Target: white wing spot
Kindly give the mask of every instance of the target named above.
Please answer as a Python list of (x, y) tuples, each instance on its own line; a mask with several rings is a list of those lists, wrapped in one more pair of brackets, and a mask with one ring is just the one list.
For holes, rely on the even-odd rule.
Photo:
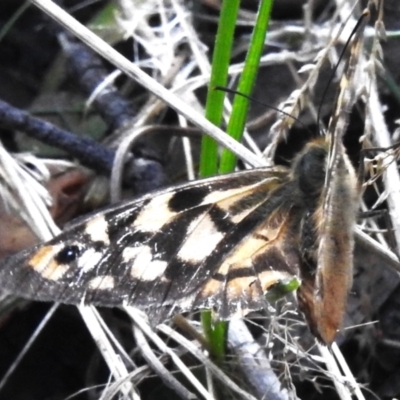
[(122, 253), (122, 257), (124, 262), (128, 262), (133, 261), (144, 248), (144, 247), (137, 246), (139, 247), (125, 247)]
[(96, 267), (100, 261), (103, 255), (102, 253), (89, 248), (89, 249), (84, 252), (79, 258), (77, 262), (77, 265), (83, 274), (84, 273), (88, 272)]
[(93, 290), (109, 290), (114, 288), (115, 284), (115, 282), (114, 277), (108, 275), (104, 275), (102, 276), (98, 276), (89, 281), (89, 288)]
[(131, 268), (131, 278), (138, 279), (144, 281), (152, 281), (163, 276), (164, 272), (168, 265), (167, 261), (158, 260), (154, 260), (150, 246), (144, 246), (142, 247), (136, 247), (126, 248), (123, 253), (124, 261), (133, 261)]
[(169, 201), (174, 195), (174, 193), (167, 193), (165, 194), (156, 196), (143, 208), (133, 224), (133, 228), (141, 231), (148, 232), (156, 232), (160, 230), (167, 222), (170, 222), (177, 213), (170, 210), (168, 206)]
[(90, 238), (93, 242), (99, 241), (105, 244), (110, 244), (108, 233), (107, 235), (108, 226), (107, 222), (104, 217), (105, 216), (100, 214), (88, 222), (86, 223), (85, 232)]
[(202, 260), (213, 252), (213, 251), (224, 236), (224, 234), (218, 230), (208, 214), (203, 214), (191, 222), (187, 230), (187, 238), (177, 255), (181, 260), (195, 263)]

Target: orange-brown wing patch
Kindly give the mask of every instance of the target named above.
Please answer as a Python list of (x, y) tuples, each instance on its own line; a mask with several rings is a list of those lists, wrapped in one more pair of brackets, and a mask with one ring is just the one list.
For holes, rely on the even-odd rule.
[(271, 287), (287, 278), (298, 276), (300, 261), (300, 256), (298, 242), (298, 215), (294, 209), (288, 208), (284, 198), (282, 202), (283, 207), (276, 209), (271, 213), (248, 235), (243, 238), (227, 256), (200, 290), (195, 302), (196, 308), (204, 304), (205, 308), (212, 306), (220, 318), (225, 319), (233, 317), (241, 317), (252, 311), (263, 309), (266, 305), (265, 294)]

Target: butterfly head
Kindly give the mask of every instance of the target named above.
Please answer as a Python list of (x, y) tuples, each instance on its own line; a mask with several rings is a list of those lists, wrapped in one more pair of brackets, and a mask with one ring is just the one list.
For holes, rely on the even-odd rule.
[(292, 174), (293, 172), (294, 179), (298, 181), (299, 187), (302, 192), (308, 195), (318, 196), (321, 192), (324, 186), (329, 150), (329, 144), (323, 139), (316, 139), (306, 145), (302, 152), (296, 157), (293, 163)]

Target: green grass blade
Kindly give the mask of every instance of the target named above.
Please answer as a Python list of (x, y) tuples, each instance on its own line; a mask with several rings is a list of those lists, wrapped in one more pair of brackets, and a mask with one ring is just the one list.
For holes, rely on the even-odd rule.
[(30, 1), (26, 1), (22, 4), (21, 4), (17, 10), (8, 21), (5, 22), (5, 23), (0, 30), (0, 43), (12, 27), (29, 7), (31, 5)]
[[(240, 4), (240, 0), (224, 0), (222, 4), (221, 13), (217, 33), (212, 62), (212, 68), (206, 103), (206, 118), (217, 126), (221, 125), (223, 114), (223, 104), (226, 93), (213, 89), (217, 86), (226, 86), (228, 79), (228, 69), (230, 64), (231, 52), (236, 22)], [(213, 323), (211, 311), (203, 311), (201, 317), (204, 334), (211, 348), (211, 356), (218, 362), (222, 362), (225, 356), (225, 351), (227, 324), (225, 321), (217, 322)], [(218, 172), (218, 146), (216, 142), (208, 136), (204, 136), (202, 140), (202, 144), (199, 175), (203, 177), (214, 175)]]
[[(222, 5), (212, 62), (212, 68), (206, 103), (206, 118), (217, 126), (221, 125), (223, 113), (223, 104), (225, 93), (212, 89), (217, 86), (226, 86), (228, 77), (228, 71), (231, 55), (231, 51), (238, 12), (239, 10), (240, 0), (224, 0)], [(217, 142), (205, 135), (202, 140), (202, 145), (199, 174), (203, 177), (217, 174), (218, 152)]]
[[(233, 36), (239, 5), (239, 0), (224, 0), (222, 7), (212, 65), (212, 71), (206, 106), (206, 117), (216, 125), (221, 125), (225, 92), (213, 90), (215, 86), (226, 86)], [(256, 77), (263, 48), (273, 0), (263, 0), (259, 8), (258, 16), (249, 51), (246, 58), (245, 67), (240, 80), (238, 90), (249, 95), (251, 91)], [(212, 355), (216, 361), (221, 362), (225, 355), (226, 335), (228, 324), (224, 321), (218, 321), (213, 323), (211, 311), (203, 311), (201, 316), (204, 333), (210, 345)], [(203, 137), (200, 167), (200, 176), (208, 176), (213, 175), (217, 172), (218, 158), (218, 151), (217, 144), (208, 137)], [(248, 100), (240, 96), (236, 96), (234, 101), (233, 110), (228, 127), (228, 133), (240, 141), (247, 115)], [(232, 172), (235, 166), (236, 158), (229, 152), (223, 151), (223, 157), (219, 168), (222, 173)]]
[[(242, 93), (250, 96), (256, 78), (263, 49), (271, 12), (273, 0), (262, 0), (259, 9), (256, 23), (251, 40), (250, 45), (245, 62), (244, 68), (240, 78), (237, 90)], [(234, 99), (232, 112), (227, 129), (228, 134), (237, 140), (241, 140), (247, 116), (247, 112), (249, 104), (249, 100), (242, 96), (236, 95)], [(226, 173), (232, 171), (236, 164), (236, 156), (229, 151), (224, 149), (222, 153), (221, 161), (219, 169), (220, 173)]]
[(224, 321), (213, 321), (212, 312), (207, 310), (201, 312), (201, 321), (203, 329), (203, 332), (209, 344), (211, 351), (211, 357), (218, 363), (222, 363), (225, 357), (226, 337), (227, 330), (228, 326), (228, 322)]

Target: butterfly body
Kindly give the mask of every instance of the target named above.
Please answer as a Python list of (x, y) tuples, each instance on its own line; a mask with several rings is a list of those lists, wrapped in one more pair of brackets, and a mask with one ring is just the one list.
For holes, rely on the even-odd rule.
[[(303, 192), (314, 198), (310, 203), (302, 221), (301, 239), (302, 259), (302, 266), (301, 270), (302, 285), (298, 292), (299, 303), (305, 314), (308, 324), (314, 335), (324, 343), (332, 343), (343, 320), (347, 302), (347, 295), (352, 286), (354, 239), (353, 231), (355, 224), (360, 192), (355, 171), (341, 143), (334, 156), (333, 166), (329, 166), (330, 157), (326, 157), (324, 170), (320, 172), (316, 169), (308, 182), (303, 184)], [(331, 147), (327, 143), (314, 152), (316, 159), (322, 158), (321, 149), (325, 149), (327, 156)], [(317, 167), (318, 162), (310, 163)], [(302, 170), (307, 171), (307, 167)]]

